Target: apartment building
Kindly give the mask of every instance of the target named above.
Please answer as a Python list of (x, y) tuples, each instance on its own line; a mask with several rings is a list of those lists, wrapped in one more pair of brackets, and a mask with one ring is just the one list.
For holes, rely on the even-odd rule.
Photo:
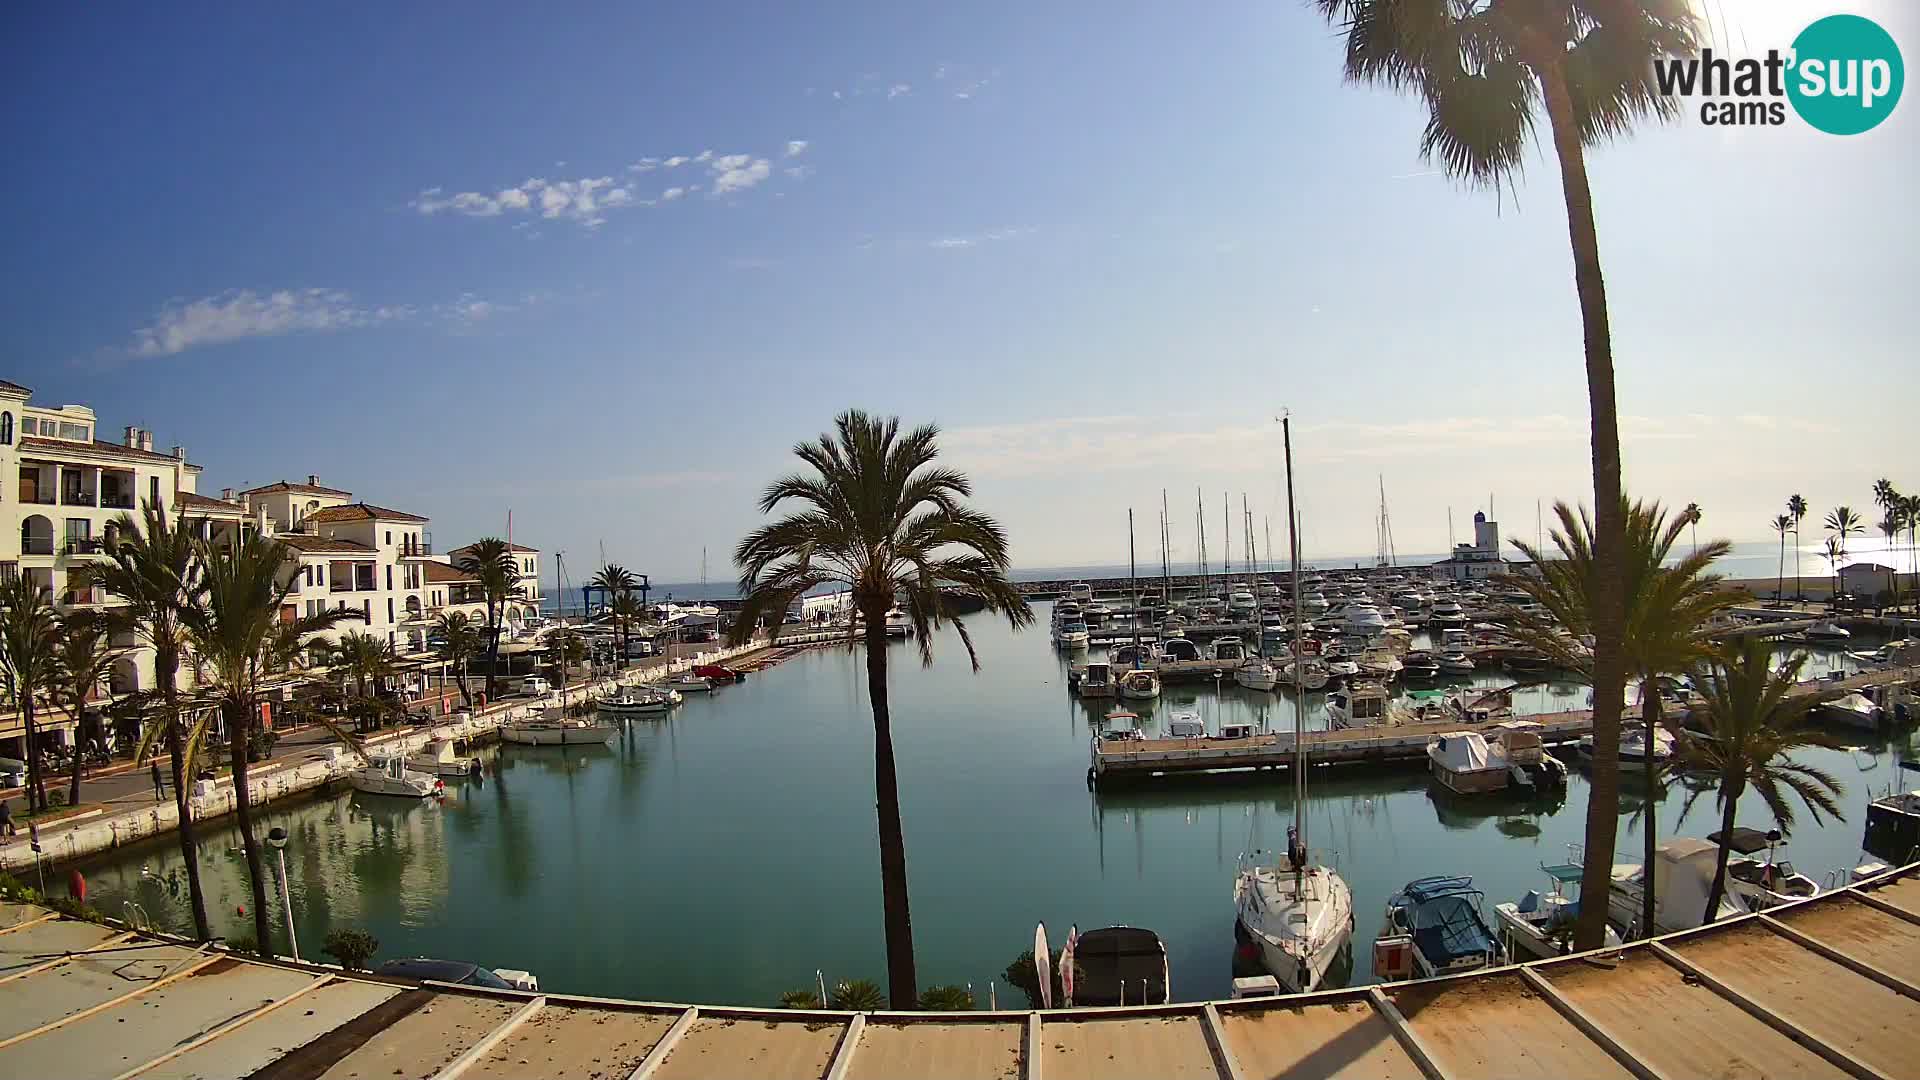
[[(512, 637), (520, 637), (522, 626), (539, 617), (542, 599), (540, 552), (536, 549), (510, 542), (509, 547), (515, 558), (519, 573), (517, 584), (520, 593), (505, 606), (502, 623)], [(483, 601), (476, 585), (462, 573), (457, 579), (449, 575), (444, 582), (449, 602), (458, 603), (455, 597), (467, 597)], [(473, 544), (448, 551), (444, 561), (454, 569), (472, 553)], [(478, 617), (484, 620), (484, 603), (478, 610)]]
[[(126, 426), (118, 442), (100, 439), (96, 414), (85, 405), (36, 406), (28, 388), (0, 380), (0, 577), (24, 577), (40, 586), (63, 613), (109, 603), (102, 590), (76, 587), (71, 575), (78, 566), (103, 558), (117, 518), (150, 501), (171, 514), (182, 501), (195, 499), (201, 469), (188, 461), (184, 447), (155, 451), (152, 431)], [(152, 653), (127, 634), (114, 642), (122, 651), (111, 673), (110, 690), (115, 695), (153, 687)], [(23, 757), (24, 731), (17, 711), (0, 712), (0, 756)], [(35, 722), (57, 742), (68, 742), (72, 723), (55, 714), (40, 716)]]

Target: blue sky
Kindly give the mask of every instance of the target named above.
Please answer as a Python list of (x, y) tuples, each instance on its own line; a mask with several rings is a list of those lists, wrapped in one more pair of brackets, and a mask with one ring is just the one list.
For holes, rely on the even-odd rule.
[[(432, 518), (443, 546), (503, 528), (586, 567), (599, 550), (665, 581), (697, 574), (704, 545), (716, 579), (790, 445), (853, 404), (947, 427), (949, 455), (1013, 532), (1019, 563), (1053, 565), (1123, 558), (1126, 506), (1152, 521), (1160, 490), (1246, 493), (1264, 516), (1280, 495), (1276, 412), (1293, 410), (1308, 553), (1371, 552), (1377, 476), (1383, 474), (1401, 550), (1444, 548), (1447, 519), (1589, 490), (1579, 325), (1556, 168), (1538, 156), (1508, 199), (1453, 186), (1417, 156), (1424, 113), (1414, 101), (1340, 81), (1340, 42), (1304, 5), (1229, 3), (1199, 9), (1141, 5), (611, 5), (562, 11), (488, 4), (278, 9), (114, 5), (9, 10), (0, 42), (0, 133), (12, 152), (0, 218), (0, 376), (99, 411), (103, 432), (138, 423), (189, 447), (210, 491), (308, 475)], [(1873, 477), (1920, 485), (1920, 456), (1893, 434), (1897, 406), (1913, 402), (1916, 108), (1908, 102), (1874, 133), (1836, 139), (1801, 126), (1716, 132), (1687, 117), (1591, 155), (1633, 490), (1707, 508), (1706, 532), (1758, 539), (1786, 493), (1867, 506)], [(1836, 9), (1875, 16), (1916, 55), (1920, 21), (1905, 4), (1714, 3), (1715, 26), (1757, 51)]]

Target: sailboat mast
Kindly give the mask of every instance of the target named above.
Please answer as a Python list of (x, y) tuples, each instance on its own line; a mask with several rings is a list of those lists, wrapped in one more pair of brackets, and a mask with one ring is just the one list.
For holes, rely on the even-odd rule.
[(1139, 657), (1140, 639), (1139, 621), (1140, 615), (1138, 603), (1139, 597), (1136, 584), (1136, 574), (1133, 512), (1131, 507), (1128, 512), (1129, 546), (1129, 594), (1132, 601), (1131, 605), (1134, 652), (1136, 663)]
[(1223, 579), (1222, 592), (1228, 592), (1231, 588), (1230, 504), (1227, 493), (1223, 491), (1223, 536), (1222, 540), (1223, 556)]
[(1171, 598), (1169, 560), (1170, 562), (1170, 519), (1168, 513), (1166, 490), (1162, 491), (1161, 535), (1162, 573), (1162, 601), (1170, 606)]
[[(1292, 759), (1294, 778), (1295, 828), (1301, 850), (1306, 851), (1304, 720), (1305, 703), (1303, 645), (1301, 624), (1302, 608), (1299, 573), (1300, 556), (1292, 472), (1290, 438), (1290, 418), (1282, 417), (1283, 443), (1289, 524), (1289, 541), (1292, 570), (1294, 681), (1297, 694), (1294, 724), (1294, 742)], [(1305, 872), (1300, 860), (1294, 860), (1296, 876)]]
[(1196, 488), (1196, 514), (1201, 592), (1203, 597), (1209, 593), (1209, 573), (1204, 525), (1204, 508), (1200, 490)]

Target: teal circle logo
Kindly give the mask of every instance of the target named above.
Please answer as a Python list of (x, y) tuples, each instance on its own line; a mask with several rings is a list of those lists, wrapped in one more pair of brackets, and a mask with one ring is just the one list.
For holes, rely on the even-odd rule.
[(1805, 122), (1824, 132), (1837, 135), (1855, 135), (1874, 128), (1890, 115), (1900, 98), (1904, 82), (1902, 55), (1892, 37), (1874, 21), (1849, 14), (1828, 16), (1810, 24), (1793, 42), (1794, 57), (1786, 88), (1792, 106)]

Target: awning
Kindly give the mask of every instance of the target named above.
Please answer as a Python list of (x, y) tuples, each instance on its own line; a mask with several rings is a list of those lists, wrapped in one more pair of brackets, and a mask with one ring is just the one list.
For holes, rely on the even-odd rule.
[[(1734, 851), (1744, 855), (1748, 855), (1767, 850), (1770, 845), (1767, 833), (1744, 827), (1736, 827), (1731, 832), (1731, 840), (1727, 845)], [(1708, 835), (1708, 840), (1717, 844), (1722, 842), (1722, 832), (1717, 831)]]

